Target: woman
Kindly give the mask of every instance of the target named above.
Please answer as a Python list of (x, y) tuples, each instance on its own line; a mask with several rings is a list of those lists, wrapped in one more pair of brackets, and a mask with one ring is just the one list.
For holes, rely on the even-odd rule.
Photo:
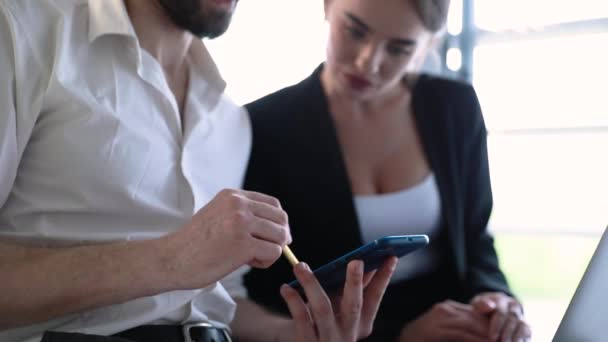
[[(325, 13), (330, 29), (326, 61), (311, 76), (300, 83), (265, 97), (247, 106), (252, 120), (254, 141), (245, 187), (278, 197), (289, 216), (295, 254), (314, 268), (364, 243), (385, 235), (404, 234), (428, 234), (432, 242), (428, 247), (401, 259), (379, 312), (371, 340), (378, 341), (489, 341), (522, 341), (530, 337), (530, 329), (523, 320), (521, 305), (511, 295), (505, 279), (499, 268), (492, 238), (486, 229), (492, 206), (486, 146), (486, 131), (475, 92), (470, 86), (417, 73), (427, 54), (437, 43), (445, 24), (449, 0), (325, 0)], [(245, 279), (252, 299), (274, 310), (286, 312), (275, 289), (292, 278), (290, 266), (284, 261), (265, 271), (252, 271)]]

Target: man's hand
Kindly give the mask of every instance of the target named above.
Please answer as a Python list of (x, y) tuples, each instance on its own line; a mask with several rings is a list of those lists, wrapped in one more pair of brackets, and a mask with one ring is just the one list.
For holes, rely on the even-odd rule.
[(223, 190), (194, 216), (189, 224), (179, 231), (165, 237), (168, 250), (166, 254), (168, 273), (177, 282), (175, 288), (191, 289), (204, 287), (222, 278), (246, 263), (253, 267), (266, 268), (273, 264), (281, 255), (283, 246), (291, 242), (287, 214), (282, 209), (277, 199), (260, 193), (237, 190)]
[(449, 300), (436, 304), (429, 310), (417, 319), (411, 322), (402, 329), (399, 339), (400, 342), (413, 341), (422, 341), (429, 342), (442, 341), (482, 342), (487, 341), (487, 336), (489, 321), (483, 314), (476, 312), (472, 306)]
[(517, 342), (522, 341), (528, 341), (531, 337), (531, 330), (529, 326), (523, 319), (523, 310), (521, 304), (513, 298), (499, 292), (489, 292), (477, 295), (471, 302), (477, 312), (486, 316), (490, 319), (489, 334), (489, 341), (495, 341), (508, 342), (513, 341)]
[(305, 292), (308, 302), (307, 304), (296, 291), (287, 285), (281, 286), (281, 294), (286, 302), (293, 318), (292, 341), (300, 342), (353, 342), (370, 335), (372, 331), (374, 321), (382, 298), (397, 263), (397, 257), (388, 259), (372, 276), (363, 276), (363, 261), (352, 261), (348, 264), (346, 281), (340, 297), (333, 304), (310, 269), (303, 262), (294, 267), (294, 272)]

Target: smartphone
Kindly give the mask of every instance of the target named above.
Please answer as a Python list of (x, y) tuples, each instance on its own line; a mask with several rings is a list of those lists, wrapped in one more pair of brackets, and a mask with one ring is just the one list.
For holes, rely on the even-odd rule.
[[(329, 293), (342, 288), (346, 277), (347, 264), (353, 260), (362, 260), (364, 263), (364, 272), (366, 273), (379, 268), (386, 259), (391, 256), (401, 257), (429, 244), (429, 239), (427, 235), (396, 235), (394, 236), (386, 236), (373, 241), (358, 248), (314, 270), (313, 272), (326, 292)], [(287, 284), (302, 294), (303, 294), (303, 289), (298, 281), (295, 280)]]

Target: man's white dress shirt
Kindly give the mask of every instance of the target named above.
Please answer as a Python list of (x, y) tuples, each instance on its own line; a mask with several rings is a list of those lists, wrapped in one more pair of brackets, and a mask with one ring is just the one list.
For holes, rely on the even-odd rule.
[[(188, 54), (190, 63), (190, 81), (183, 119), (158, 62), (141, 48), (122, 0), (0, 0), (0, 238), (47, 246), (64, 246), (156, 238), (180, 228), (221, 189), (241, 187), (251, 143), (250, 125), (245, 111), (223, 96), (225, 86), (202, 41), (196, 40)], [(189, 291), (176, 291), (59, 318), (43, 323), (0, 332), (0, 341), (38, 341), (45, 329), (108, 335), (142, 324), (157, 323), (176, 323), (208, 320), (220, 325), (229, 323), (236, 307), (222, 284), (217, 283), (204, 289)], [(229, 286), (242, 293), (243, 285), (236, 281)]]

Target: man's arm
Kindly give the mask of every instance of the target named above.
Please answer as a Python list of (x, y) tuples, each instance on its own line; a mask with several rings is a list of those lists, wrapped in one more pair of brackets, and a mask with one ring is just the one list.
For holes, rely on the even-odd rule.
[(193, 217), (190, 223), (174, 232), (154, 240), (126, 242), (101, 245), (93, 245), (65, 248), (42, 248), (30, 247), (0, 241), (0, 280), (0, 303), (0, 329), (35, 322), (70, 313), (117, 303), (172, 290), (182, 290), (203, 288), (219, 280), (245, 264), (256, 267), (267, 268), (279, 258), (283, 246), (291, 241), (286, 215), (276, 199), (262, 194), (237, 190), (223, 190)]
[[(156, 293), (165, 290), (159, 285), (169, 283), (163, 279), (161, 246), (156, 241), (111, 245), (55, 249), (38, 248), (19, 244), (5, 240), (0, 240), (0, 329), (41, 321), (57, 316), (86, 309), (124, 301), (128, 299)], [(26, 89), (18, 78), (18, 70), (24, 70), (16, 64), (30, 61), (15, 45), (17, 41), (15, 24), (4, 4), (0, 3), (0, 211), (11, 191), (23, 152), (31, 134), (36, 116), (28, 106), (32, 96), (25, 93)], [(30, 68), (30, 80), (40, 73)], [(19, 96), (26, 100), (20, 101)]]
[(0, 330), (12, 327), (43, 321), (59, 316), (88, 309), (126, 301), (130, 299), (157, 294), (169, 289), (171, 283), (167, 269), (169, 263), (165, 260), (161, 240), (144, 241), (92, 246), (52, 249), (26, 246), (0, 240), (0, 291)]

